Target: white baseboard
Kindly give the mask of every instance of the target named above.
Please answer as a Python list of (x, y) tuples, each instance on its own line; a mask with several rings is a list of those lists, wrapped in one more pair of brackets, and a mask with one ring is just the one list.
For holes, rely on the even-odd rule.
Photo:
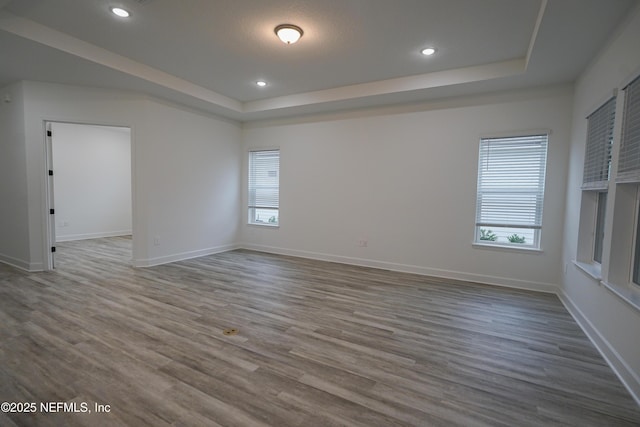
[(600, 353), (607, 363), (618, 377), (634, 399), (639, 406), (640, 404), (640, 377), (626, 362), (609, 342), (588, 319), (566, 293), (559, 289), (558, 296), (566, 308)]
[(234, 244), (229, 244), (210, 248), (186, 252), (164, 256), (146, 259), (133, 259), (133, 267), (150, 267), (168, 263), (180, 261), (195, 258), (233, 250), (238, 249), (240, 245)]
[(29, 272), (39, 272), (44, 271), (44, 263), (42, 262), (37, 262), (33, 263), (33, 262), (29, 264)]
[(36, 270), (32, 270), (32, 267), (28, 261), (23, 260), (4, 254), (0, 254), (0, 262), (14, 267), (24, 271), (38, 271)]
[(557, 294), (559, 287), (554, 284), (521, 280), (502, 277), (476, 274), (433, 268), (374, 260), (321, 253), (261, 245), (249, 244), (241, 244), (242, 248), (251, 250), (325, 261), (384, 269), (394, 271), (418, 274), (427, 276), (481, 283), (485, 284)]
[(30, 262), (23, 260), (10, 256), (4, 254), (0, 254), (0, 262), (11, 266), (27, 272), (38, 272), (43, 271), (44, 267), (43, 262)]
[(132, 230), (122, 230), (118, 231), (103, 232), (91, 233), (78, 234), (66, 235), (56, 235), (56, 242), (61, 242), (81, 240), (93, 239), (109, 237), (115, 237), (132, 235)]

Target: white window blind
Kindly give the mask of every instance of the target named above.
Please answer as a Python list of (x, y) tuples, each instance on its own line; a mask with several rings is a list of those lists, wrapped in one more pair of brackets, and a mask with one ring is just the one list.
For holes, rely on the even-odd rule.
[(585, 159), (583, 175), (583, 189), (598, 190), (607, 190), (610, 172), (611, 156), (611, 151), (613, 139), (613, 132), (615, 116), (616, 98), (613, 97), (592, 114), (587, 117), (588, 125)]
[(253, 224), (259, 224), (278, 225), (279, 219), (279, 150), (267, 150), (263, 151), (249, 151), (249, 160), (248, 195), (249, 222)]
[(524, 229), (541, 229), (542, 219), (548, 136), (544, 134), (527, 136), (502, 138), (483, 138), (480, 142), (476, 220), (476, 227), (500, 227)]
[(616, 182), (640, 182), (640, 78), (637, 78), (625, 88), (625, 102), (623, 118), (621, 142), (617, 176)]

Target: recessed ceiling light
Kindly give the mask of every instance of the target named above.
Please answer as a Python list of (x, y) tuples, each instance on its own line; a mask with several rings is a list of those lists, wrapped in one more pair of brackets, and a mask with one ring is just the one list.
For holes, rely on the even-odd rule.
[(293, 44), (297, 42), (301, 38), (303, 34), (303, 30), (299, 27), (291, 24), (283, 24), (277, 26), (274, 30), (276, 34), (280, 39), (284, 43), (289, 44)]
[(127, 10), (117, 7), (112, 7), (111, 9), (112, 13), (119, 17), (126, 18), (130, 16), (130, 14)]
[(424, 48), (421, 52), (423, 55), (428, 56), (433, 55), (436, 51), (436, 49), (431, 47), (427, 47), (429, 48)]
[(265, 81), (261, 80), (260, 80), (256, 82), (256, 85), (260, 87), (264, 87), (268, 84)]

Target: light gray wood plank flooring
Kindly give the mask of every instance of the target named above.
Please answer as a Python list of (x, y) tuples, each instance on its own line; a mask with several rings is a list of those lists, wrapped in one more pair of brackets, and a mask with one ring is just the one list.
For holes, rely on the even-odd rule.
[[(131, 241), (126, 237), (59, 244), (58, 269), (50, 273), (26, 273), (0, 264), (0, 402), (85, 402), (111, 405), (110, 413), (0, 413), (0, 426), (456, 426), (640, 426), (639, 408), (556, 296), (240, 250), (146, 269), (134, 269), (128, 265)], [(223, 335), (226, 328), (239, 328), (238, 335)]]

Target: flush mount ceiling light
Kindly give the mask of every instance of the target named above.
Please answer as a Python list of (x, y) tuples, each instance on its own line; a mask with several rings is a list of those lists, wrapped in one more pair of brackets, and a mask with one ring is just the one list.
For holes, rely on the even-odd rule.
[(436, 51), (436, 49), (432, 47), (428, 47), (421, 50), (421, 53), (426, 56), (430, 56), (434, 54)]
[(119, 17), (126, 18), (130, 16), (130, 14), (127, 10), (117, 7), (112, 7), (111, 10), (112, 13)]
[(260, 87), (264, 87), (268, 84), (265, 81), (261, 80), (260, 80), (256, 82), (256, 85)]
[(303, 30), (299, 27), (291, 24), (283, 24), (277, 26), (274, 31), (281, 41), (286, 44), (293, 44), (297, 42), (301, 38), (303, 34)]

